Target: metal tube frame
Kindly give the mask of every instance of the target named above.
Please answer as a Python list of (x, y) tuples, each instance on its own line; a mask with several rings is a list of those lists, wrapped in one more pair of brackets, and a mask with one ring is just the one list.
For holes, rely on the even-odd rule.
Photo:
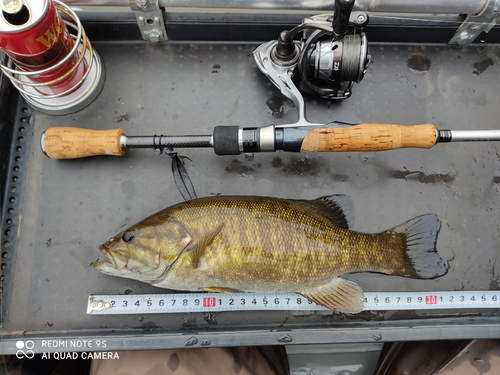
[[(214, 19), (228, 13), (250, 14), (254, 16), (284, 13), (289, 14), (315, 12), (313, 13), (333, 12), (334, 0), (316, 0), (312, 1), (298, 0), (287, 0), (278, 2), (271, 0), (264, 1), (252, 0), (149, 0), (140, 2), (135, 0), (64, 0), (68, 5), (89, 7), (106, 6), (109, 12), (109, 7), (123, 6), (128, 3), (136, 15), (143, 39), (155, 42), (169, 40), (161, 12), (165, 11), (169, 13), (183, 12), (194, 13), (210, 13)], [(495, 25), (497, 17), (500, 13), (500, 0), (418, 0), (414, 1), (396, 0), (356, 0), (353, 10), (388, 17), (409, 17), (413, 14), (419, 14), (427, 19), (435, 19), (436, 15), (445, 16), (456, 15), (468, 15), (466, 19), (448, 43), (456, 45), (465, 45), (473, 42), (483, 31), (487, 32)], [(153, 2), (157, 13), (152, 13), (148, 10)]]
[[(477, 14), (481, 12), (487, 4), (487, 0), (418, 0), (414, 1), (398, 0), (356, 0), (353, 11), (361, 11), (387, 13), (422, 13), (445, 14)], [(317, 0), (313, 1), (295, 0), (277, 1), (243, 0), (159, 0), (159, 6), (163, 8), (221, 8), (263, 10), (304, 10), (318, 12), (328, 10), (333, 10), (333, 0)], [(72, 6), (128, 6), (127, 0), (64, 0), (65, 3)]]

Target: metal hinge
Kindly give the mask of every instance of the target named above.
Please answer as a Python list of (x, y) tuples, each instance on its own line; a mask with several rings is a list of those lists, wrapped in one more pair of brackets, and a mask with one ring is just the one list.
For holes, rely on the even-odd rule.
[(483, 32), (488, 32), (496, 23), (496, 19), (500, 11), (500, 0), (488, 0), (482, 11), (476, 15), (469, 15), (458, 29), (456, 33), (448, 43), (448, 44), (459, 45), (465, 45), (474, 41), (478, 35)]
[(159, 5), (159, 0), (129, 0), (129, 4), (131, 8), (135, 13), (139, 28), (141, 32), (143, 39), (146, 40), (157, 43), (163, 41), (168, 40), (168, 36), (166, 30), (163, 17), (163, 13)]

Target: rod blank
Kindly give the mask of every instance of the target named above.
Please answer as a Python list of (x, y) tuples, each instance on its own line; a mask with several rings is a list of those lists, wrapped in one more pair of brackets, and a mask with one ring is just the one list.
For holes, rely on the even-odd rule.
[(153, 135), (155, 136), (126, 136), (121, 143), (123, 149), (144, 148), (152, 148), (150, 149), (171, 147), (174, 148), (203, 148), (212, 147), (211, 139), (212, 135), (197, 135), (173, 136)]
[(481, 131), (473, 130), (452, 130), (451, 133), (451, 138), (450, 142), (474, 142), (481, 141), (479, 142), (490, 141), (500, 141), (500, 130), (479, 130)]

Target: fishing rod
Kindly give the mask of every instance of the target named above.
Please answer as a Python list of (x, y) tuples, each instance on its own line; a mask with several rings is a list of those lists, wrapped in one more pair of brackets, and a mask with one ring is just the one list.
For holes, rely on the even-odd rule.
[[(100, 155), (123, 155), (127, 149), (144, 148), (154, 149), (158, 153), (176, 148), (213, 148), (217, 155), (235, 155), (243, 153), (285, 151), (294, 152), (342, 152), (379, 151), (406, 148), (432, 148), (436, 143), (478, 141), (500, 141), (500, 130), (438, 130), (431, 124), (416, 125), (370, 124), (350, 124), (338, 121), (322, 124), (309, 122), (306, 118), (302, 92), (327, 99), (340, 100), (350, 98), (355, 83), (360, 83), (371, 62), (367, 38), (363, 31), (370, 20), (366, 12), (352, 12), (355, 0), (335, 0), (333, 14), (322, 14), (304, 18), (303, 22), (290, 30), (283, 30), (277, 39), (262, 44), (252, 52), (258, 67), (281, 92), (296, 105), (298, 112), (297, 123), (259, 127), (217, 126), (209, 135), (167, 135), (127, 136), (122, 129), (98, 130), (75, 128), (49, 128), (42, 134), (41, 145), (44, 153), (52, 159), (69, 159)], [(299, 41), (294, 38), (301, 34)]]
[(48, 129), (42, 134), (41, 145), (44, 154), (53, 159), (70, 159), (101, 155), (123, 156), (126, 150), (143, 148), (152, 149), (159, 153), (177, 148), (214, 148), (216, 155), (234, 155), (245, 153), (282, 151), (297, 152), (347, 152), (380, 151), (407, 148), (432, 148), (436, 143), (487, 141), (500, 141), (500, 130), (437, 130), (432, 124), (412, 125), (368, 124), (351, 125), (339, 122), (334, 122), (329, 124), (304, 126), (273, 125), (259, 128), (244, 128), (236, 126), (216, 126), (212, 135), (194, 135), (172, 136), (159, 135), (147, 136), (126, 136), (122, 129), (100, 130), (61, 127)]

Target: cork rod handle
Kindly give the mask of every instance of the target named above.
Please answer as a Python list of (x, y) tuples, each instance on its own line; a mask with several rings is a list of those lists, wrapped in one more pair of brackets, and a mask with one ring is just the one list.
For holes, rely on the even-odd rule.
[(437, 130), (432, 124), (412, 125), (372, 124), (359, 124), (353, 126), (342, 128), (317, 128), (310, 131), (303, 140), (301, 148), (301, 152), (318, 152), (379, 151), (403, 148), (431, 148), (436, 144), (437, 138)]
[(111, 155), (122, 156), (125, 152), (120, 145), (120, 138), (124, 133), (123, 129), (100, 130), (94, 130), (78, 128), (64, 127), (49, 128), (42, 134), (41, 141), (41, 145), (42, 149), (47, 156), (53, 159), (70, 159), (101, 155)]

